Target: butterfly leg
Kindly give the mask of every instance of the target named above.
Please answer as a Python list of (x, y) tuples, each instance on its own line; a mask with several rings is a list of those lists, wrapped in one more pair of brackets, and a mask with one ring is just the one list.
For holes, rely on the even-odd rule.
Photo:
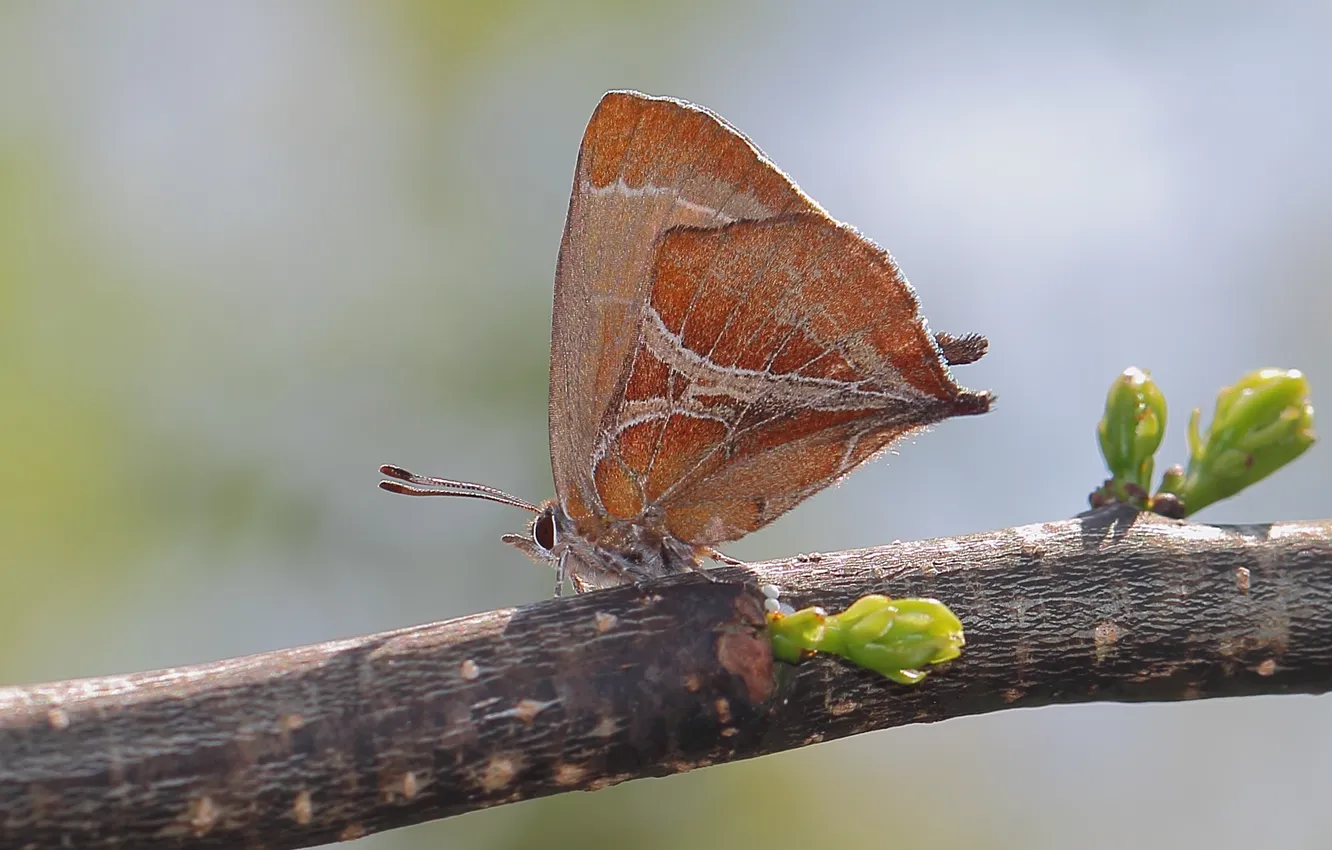
[(564, 590), (566, 574), (566, 560), (568, 556), (568, 551), (567, 549), (560, 554), (556, 567), (556, 576), (554, 592), (554, 596), (558, 598), (562, 596)]
[(704, 554), (717, 562), (730, 566), (734, 566), (745, 567), (749, 565), (746, 562), (730, 557), (719, 551), (710, 547), (705, 550)]
[(689, 564), (688, 569), (700, 574), (712, 582), (723, 581), (711, 568), (702, 566), (702, 558), (709, 558), (723, 565), (741, 567), (747, 567), (746, 562), (730, 557), (711, 547), (699, 547), (695, 551), (697, 557)]

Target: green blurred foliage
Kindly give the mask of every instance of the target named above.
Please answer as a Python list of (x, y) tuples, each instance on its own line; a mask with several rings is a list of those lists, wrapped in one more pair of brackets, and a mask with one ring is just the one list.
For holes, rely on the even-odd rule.
[(465, 0), (393, 0), (380, 6), (385, 17), (396, 24), (399, 48), (406, 50), (424, 79), (440, 89), (439, 82), (466, 78), (478, 64), (484, 65), (496, 55), (521, 55), (524, 38), (546, 43), (574, 37), (582, 33), (619, 30), (639, 35), (643, 52), (649, 55), (670, 43), (670, 33), (690, 24), (697, 11), (704, 8), (712, 15), (734, 15), (740, 3), (708, 4), (694, 0), (672, 3), (642, 3), (628, 4), (614, 0), (571, 0), (557, 3), (516, 0), (480, 3)]
[(62, 219), (62, 189), (45, 160), (33, 151), (0, 148), (0, 444), (5, 448), (0, 467), (0, 641), (0, 681), (6, 680), (6, 651), (22, 651), (34, 620), (57, 608), (65, 612), (107, 604), (124, 572), (141, 553), (146, 517), (125, 491), (123, 455), (118, 446), (130, 427), (113, 401), (101, 392), (85, 359), (99, 356), (87, 343), (100, 339), (96, 320), (115, 312), (115, 306), (95, 285), (91, 258), (84, 252), (79, 232)]

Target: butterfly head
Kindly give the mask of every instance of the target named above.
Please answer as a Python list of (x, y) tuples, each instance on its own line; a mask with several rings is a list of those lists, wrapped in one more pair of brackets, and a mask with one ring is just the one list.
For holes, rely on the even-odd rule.
[[(587, 580), (587, 571), (579, 568), (588, 558), (588, 553), (594, 549), (579, 537), (573, 522), (555, 500), (535, 505), (494, 488), (470, 482), (414, 474), (400, 467), (384, 464), (379, 471), (392, 480), (380, 481), (380, 488), (398, 494), (416, 496), (449, 496), (481, 499), (520, 508), (534, 514), (526, 534), (505, 534), (502, 539), (539, 563), (545, 563), (557, 571), (556, 596), (562, 591), (566, 572), (566, 563), (572, 561), (572, 568), (567, 574), (578, 591), (622, 583), (618, 580), (605, 585)], [(583, 557), (574, 556), (570, 545), (582, 542)]]
[(503, 542), (512, 545), (537, 562), (547, 564), (557, 569), (563, 552), (567, 549), (567, 538), (573, 530), (567, 517), (554, 501), (548, 501), (537, 507), (537, 511), (530, 523), (526, 534), (509, 534), (502, 537)]
[(534, 514), (525, 534), (507, 534), (501, 538), (537, 562), (550, 566), (556, 573), (556, 595), (561, 595), (566, 577), (577, 592), (641, 582), (699, 568), (703, 550), (675, 538), (661, 527), (658, 517), (646, 517), (633, 521), (611, 520), (603, 517), (582, 527), (554, 500), (535, 505), (491, 487), (464, 481), (417, 475), (399, 467), (384, 464), (379, 471), (391, 480), (380, 481), (380, 489), (404, 495), (476, 498), (520, 508)]
[(695, 548), (674, 538), (643, 518), (636, 521), (608, 521), (604, 516), (582, 526), (564, 510), (558, 502), (552, 500), (539, 505), (525, 535), (504, 535), (502, 539), (539, 563), (544, 563), (556, 571), (558, 596), (566, 578), (578, 593), (646, 581), (698, 568), (700, 557)]

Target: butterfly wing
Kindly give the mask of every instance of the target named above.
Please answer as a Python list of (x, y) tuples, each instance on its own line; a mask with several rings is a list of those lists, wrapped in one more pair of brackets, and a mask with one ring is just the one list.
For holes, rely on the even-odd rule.
[(598, 499), (613, 518), (662, 524), (675, 538), (706, 546), (732, 540), (761, 527), (870, 458), (907, 433), (954, 415), (988, 411), (991, 395), (964, 389), (954, 382), (938, 344), (920, 315), (914, 293), (887, 252), (818, 211), (730, 223), (718, 228), (674, 227), (660, 242), (628, 378), (612, 424), (593, 447)]
[(576, 519), (603, 512), (592, 463), (604, 430), (616, 426), (632, 360), (640, 341), (638, 332), (661, 239), (671, 227), (690, 226), (706, 230), (793, 213), (822, 211), (745, 137), (712, 112), (679, 101), (628, 92), (607, 93), (585, 129), (556, 274), (551, 353), (549, 421), (552, 465), (558, 497), (564, 512)]

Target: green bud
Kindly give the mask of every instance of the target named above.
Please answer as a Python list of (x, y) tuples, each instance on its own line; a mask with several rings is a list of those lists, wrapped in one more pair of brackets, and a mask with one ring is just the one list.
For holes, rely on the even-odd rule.
[(879, 595), (869, 595), (859, 599), (841, 614), (829, 615), (819, 608), (809, 608), (786, 615), (775, 613), (768, 615), (775, 656), (780, 660), (795, 662), (812, 650), (838, 655), (903, 684), (915, 684), (926, 677), (922, 668), (958, 657), (965, 642), (962, 624), (944, 604), (932, 599), (892, 599)]
[[(908, 684), (920, 681), (925, 675), (921, 668), (958, 657), (965, 642), (961, 623), (946, 606), (932, 599), (908, 599), (893, 601), (883, 597), (876, 598), (884, 600), (875, 610), (867, 611), (845, 627), (845, 657), (859, 665), (876, 671), (899, 682)], [(841, 617), (849, 617), (854, 610), (848, 609)], [(859, 603), (876, 597), (865, 597)]]
[(1111, 475), (1100, 495), (1107, 501), (1123, 501), (1141, 505), (1150, 487), (1155, 455), (1164, 434), (1167, 408), (1164, 396), (1146, 371), (1130, 366), (1113, 382), (1107, 394), (1104, 416), (1098, 425), (1097, 433), (1101, 451)]
[(1162, 477), (1160, 492), (1167, 492), (1172, 493), (1177, 492), (1179, 488), (1183, 486), (1185, 475), (1183, 466), (1179, 464), (1174, 464), (1166, 469)]
[(1176, 495), (1189, 515), (1264, 478), (1302, 454), (1316, 439), (1313, 429), (1313, 412), (1307, 379), (1297, 370), (1263, 369), (1248, 373), (1234, 385), (1220, 390), (1211, 423), (1205, 434), (1199, 429), (1200, 409), (1193, 410), (1188, 427), (1189, 464), (1185, 475), (1163, 481), (1161, 492)]
[(798, 663), (818, 649), (825, 642), (827, 615), (821, 607), (810, 607), (788, 614), (773, 612), (768, 614), (768, 631), (776, 660)]

